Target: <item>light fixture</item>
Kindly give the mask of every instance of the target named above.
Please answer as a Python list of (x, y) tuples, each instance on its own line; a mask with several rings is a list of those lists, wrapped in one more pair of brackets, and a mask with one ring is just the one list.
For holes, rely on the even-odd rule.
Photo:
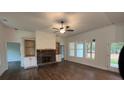
[(65, 29), (63, 28), (64, 29), (60, 29), (60, 33), (63, 33), (61, 34), (65, 33)]
[(63, 34), (68, 31), (69, 32), (73, 32), (74, 30), (69, 28), (71, 27), (67, 25), (68, 26), (64, 25), (64, 21), (61, 21), (60, 23), (60, 27), (58, 28), (54, 27), (51, 29), (54, 29), (56, 33), (57, 32), (61, 32), (59, 33)]

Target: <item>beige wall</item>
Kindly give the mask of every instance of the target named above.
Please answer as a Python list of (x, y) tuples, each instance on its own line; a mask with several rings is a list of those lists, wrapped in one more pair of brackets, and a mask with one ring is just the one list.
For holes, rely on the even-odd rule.
[(117, 24), (116, 27), (116, 40), (119, 41), (124, 41), (124, 24)]
[(1, 64), (0, 65), (0, 76), (6, 69), (7, 71), (8, 67), (6, 55), (6, 45), (7, 39), (9, 34), (6, 34), (6, 31), (10, 29), (7, 29), (4, 25), (0, 23), (0, 57), (1, 55), (0, 60)]
[(47, 32), (37, 31), (36, 32), (36, 49), (56, 49), (56, 38), (55, 34)]
[(7, 42), (16, 42), (20, 43), (21, 47), (20, 45), (21, 57), (21, 65), (23, 68), (23, 64), (24, 60), (23, 61), (24, 57), (24, 39), (35, 39), (35, 32), (24, 31), (16, 30), (18, 31), (12, 30), (8, 30), (7, 29), (6, 34), (10, 34), (8, 36)]
[(60, 36), (56, 36), (56, 42), (59, 42), (61, 44), (59, 45), (64, 45), (64, 38)]
[[(102, 28), (91, 31), (84, 33), (81, 34), (81, 33), (78, 35), (67, 38), (66, 47), (66, 59), (72, 61), (79, 63), (88, 65), (104, 69), (109, 70), (113, 70), (109, 68), (109, 58), (110, 50), (109, 52), (111, 42), (123, 41), (124, 40), (123, 36), (124, 38), (124, 34), (122, 34), (124, 31), (124, 30), (118, 30), (118, 31), (116, 30), (121, 28), (119, 27), (120, 28), (116, 27), (118, 26), (113, 25), (109, 26)], [(79, 41), (85, 42), (86, 41), (91, 41), (92, 39), (96, 39), (96, 59), (93, 61), (89, 59), (83, 58), (69, 57), (68, 54), (68, 43), (74, 41), (74, 42)], [(118, 71), (114, 69), (113, 71)]]

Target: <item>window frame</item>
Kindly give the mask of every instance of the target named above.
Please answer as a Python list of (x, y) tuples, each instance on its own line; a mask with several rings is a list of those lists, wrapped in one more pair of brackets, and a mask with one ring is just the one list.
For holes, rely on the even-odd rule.
[[(89, 42), (85, 42), (85, 58), (90, 59), (91, 57), (91, 43)], [(89, 57), (88, 55), (89, 52)]]
[[(87, 42), (87, 41), (85, 41), (85, 58), (87, 58), (87, 59), (95, 60), (96, 59), (96, 40), (92, 40), (91, 42)], [(93, 42), (95, 43), (95, 50), (94, 53), (93, 53)], [(93, 58), (93, 54), (94, 54), (94, 58)], [(88, 53), (89, 53), (89, 56), (88, 56)], [(90, 44), (88, 45), (88, 44)], [(89, 46), (89, 47), (88, 46)]]
[[(94, 40), (92, 40), (91, 45), (91, 59), (94, 60), (96, 59), (96, 41)], [(94, 55), (94, 59), (93, 56), (93, 43), (95, 43), (95, 48)]]

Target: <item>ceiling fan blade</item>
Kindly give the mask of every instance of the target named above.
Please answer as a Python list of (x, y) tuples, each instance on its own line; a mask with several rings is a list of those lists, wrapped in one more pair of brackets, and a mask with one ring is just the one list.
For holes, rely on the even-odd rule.
[(73, 32), (75, 30), (69, 29), (65, 31)]
[(57, 28), (53, 28), (51, 29), (60, 30)]
[(53, 33), (59, 33), (59, 31), (53, 31)]

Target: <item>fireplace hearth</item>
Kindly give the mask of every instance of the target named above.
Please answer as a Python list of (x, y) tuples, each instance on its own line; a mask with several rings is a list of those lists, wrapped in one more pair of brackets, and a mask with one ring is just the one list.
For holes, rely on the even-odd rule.
[(37, 61), (38, 65), (40, 65), (52, 63), (56, 62), (56, 50), (52, 49), (39, 49), (41, 50), (37, 50)]

